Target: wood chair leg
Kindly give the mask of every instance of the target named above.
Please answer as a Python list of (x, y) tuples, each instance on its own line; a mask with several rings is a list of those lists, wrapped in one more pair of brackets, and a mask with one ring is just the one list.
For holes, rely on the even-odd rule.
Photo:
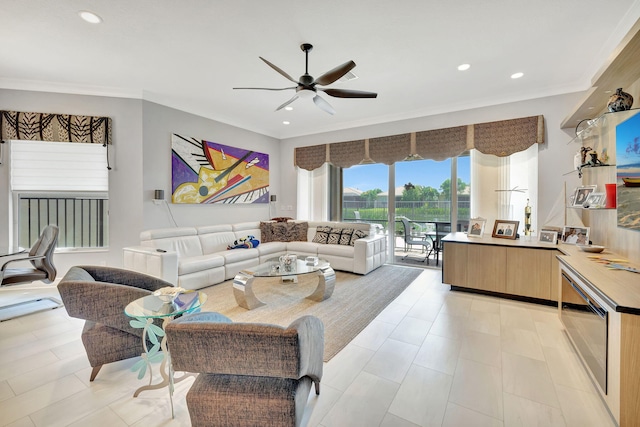
[(99, 365), (99, 366), (94, 367), (90, 375), (90, 382), (94, 381), (95, 378), (100, 370), (102, 366), (103, 365)]

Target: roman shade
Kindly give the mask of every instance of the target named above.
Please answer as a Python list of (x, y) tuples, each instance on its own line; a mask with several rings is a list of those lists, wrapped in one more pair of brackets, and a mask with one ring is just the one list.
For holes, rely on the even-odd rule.
[(112, 143), (111, 132), (111, 119), (107, 117), (88, 116), (61, 114), (30, 112), (0, 111), (0, 140), (31, 140), (65, 142), (92, 143), (106, 145)]
[(431, 130), (359, 140), (295, 148), (294, 164), (302, 169), (311, 170), (317, 169), (326, 162), (344, 168), (364, 162), (372, 162), (390, 165), (412, 155), (439, 161), (460, 155), (469, 149), (475, 149), (483, 153), (503, 157), (525, 150), (535, 143), (544, 143), (544, 119), (542, 115), (522, 118)]

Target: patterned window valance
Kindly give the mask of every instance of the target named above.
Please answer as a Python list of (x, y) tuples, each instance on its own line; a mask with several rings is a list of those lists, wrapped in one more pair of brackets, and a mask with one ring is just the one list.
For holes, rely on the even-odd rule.
[(500, 157), (504, 157), (525, 150), (535, 143), (544, 143), (544, 121), (543, 116), (533, 116), (531, 117), (478, 124), (474, 125), (474, 148), (485, 154), (492, 154)]
[(362, 140), (295, 148), (295, 165), (305, 170), (313, 170), (321, 166), (325, 161), (344, 168), (363, 162), (375, 162), (389, 165), (403, 160), (411, 154), (417, 154), (423, 158), (441, 161), (461, 154), (470, 149), (476, 149), (485, 154), (490, 154), (502, 157), (525, 150), (534, 144), (544, 142), (544, 119), (542, 115), (516, 119), (447, 128), (374, 138)]
[(93, 143), (106, 145), (112, 143), (111, 132), (111, 119), (107, 117), (84, 116), (74, 115), (30, 112), (0, 111), (0, 139), (5, 140), (15, 139), (20, 140), (31, 140), (64, 142)]

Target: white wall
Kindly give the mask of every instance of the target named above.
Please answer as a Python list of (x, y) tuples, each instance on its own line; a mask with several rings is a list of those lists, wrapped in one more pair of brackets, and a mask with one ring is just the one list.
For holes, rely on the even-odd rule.
[(513, 103), (505, 104), (377, 125), (349, 129), (340, 131), (286, 139), (281, 142), (281, 153), (283, 168), (281, 179), (283, 196), (282, 204), (296, 206), (296, 196), (295, 185), (296, 169), (293, 165), (294, 147), (377, 137), (412, 132), (538, 115), (544, 115), (546, 131), (545, 143), (539, 146), (539, 173), (538, 178), (539, 206), (534, 206), (538, 211), (538, 218), (541, 222), (546, 218), (565, 180), (568, 188), (573, 188), (580, 184), (576, 174), (562, 176), (573, 169), (572, 159), (575, 152), (575, 147), (567, 144), (573, 137), (573, 132), (560, 129), (561, 122), (583, 96), (582, 92)]
[(270, 194), (276, 194), (280, 200), (279, 190), (281, 162), (280, 161), (279, 140), (154, 103), (145, 101), (143, 105), (143, 140), (144, 138), (142, 203), (144, 229), (160, 228), (173, 226), (166, 205), (159, 205), (152, 202), (154, 189), (164, 189), (166, 199), (178, 226), (185, 226), (223, 224), (251, 221), (265, 220), (277, 215), (274, 208), (270, 214), (268, 204), (205, 205), (171, 204), (171, 133), (212, 141), (227, 145), (249, 149), (269, 154), (270, 172)]

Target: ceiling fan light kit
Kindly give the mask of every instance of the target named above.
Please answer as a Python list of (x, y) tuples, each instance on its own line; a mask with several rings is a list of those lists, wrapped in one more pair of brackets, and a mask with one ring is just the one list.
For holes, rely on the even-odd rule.
[(267, 90), (276, 91), (295, 89), (296, 93), (293, 97), (278, 107), (276, 111), (281, 110), (299, 98), (308, 99), (313, 99), (314, 104), (323, 111), (333, 115), (335, 111), (331, 105), (323, 98), (319, 96), (318, 91), (321, 91), (332, 97), (345, 98), (376, 98), (378, 93), (362, 91), (343, 89), (322, 88), (317, 86), (326, 86), (333, 83), (349, 73), (356, 65), (354, 61), (349, 61), (332, 69), (316, 79), (308, 73), (308, 54), (313, 48), (312, 44), (305, 43), (300, 46), (301, 50), (305, 52), (305, 72), (297, 81), (284, 71), (264, 58), (258, 57), (264, 62), (277, 72), (287, 79), (297, 84), (298, 86), (282, 88), (270, 88), (238, 87), (233, 89)]

